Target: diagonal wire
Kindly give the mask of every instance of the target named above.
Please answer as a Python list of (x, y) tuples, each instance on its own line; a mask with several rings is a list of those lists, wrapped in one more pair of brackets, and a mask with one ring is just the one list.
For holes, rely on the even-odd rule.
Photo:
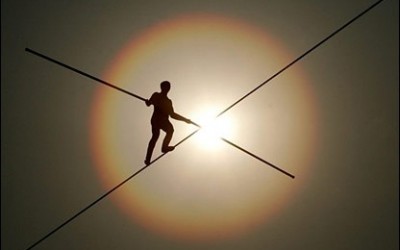
[[(167, 154), (168, 153), (163, 153), (153, 160), (147, 165), (143, 167), (130, 176), (114, 187), (105, 193), (97, 199), (66, 220), (64, 222), (44, 236), (37, 241), (26, 249), (27, 250), (34, 248), (36, 246), (42, 242), (62, 228), (82, 214), (89, 209), (109, 195), (126, 183), (141, 172), (156, 162)], [(178, 146), (185, 141), (195, 134), (198, 130), (196, 130), (190, 134), (177, 143), (175, 146), (176, 147)]]
[(218, 117), (225, 113), (232, 108), (249, 96), (255, 92), (273, 79), (282, 73), (289, 68), (302, 59), (307, 55), (316, 49), (348, 26), (355, 21), (375, 7), (384, 0), (379, 0), (373, 4), (356, 16), (347, 22), (339, 28), (323, 39), (301, 55), (297, 58), (288, 64), (276, 73), (249, 92), (240, 98), (232, 104), (218, 114), (216, 117)]

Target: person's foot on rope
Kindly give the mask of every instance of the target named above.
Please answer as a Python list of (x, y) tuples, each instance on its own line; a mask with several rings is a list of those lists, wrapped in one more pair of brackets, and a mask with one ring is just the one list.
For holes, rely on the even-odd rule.
[(162, 150), (163, 153), (167, 153), (174, 150), (176, 148), (173, 146), (165, 146), (167, 147), (163, 147)]

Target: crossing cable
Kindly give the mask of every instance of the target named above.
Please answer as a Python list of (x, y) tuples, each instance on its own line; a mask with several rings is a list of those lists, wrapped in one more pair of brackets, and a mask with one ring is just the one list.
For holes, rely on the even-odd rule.
[(217, 115), (216, 118), (220, 117), (221, 115), (225, 113), (232, 108), (249, 96), (255, 92), (273, 79), (282, 73), (289, 68), (302, 59), (307, 55), (316, 49), (348, 26), (362, 16), (378, 5), (378, 4), (382, 2), (384, 0), (379, 0), (366, 9), (336, 30), (316, 44), (297, 58), (288, 64), (276, 73), (249, 92), (240, 98)]
[[(97, 199), (75, 214), (58, 226), (29, 247), (26, 249), (28, 250), (33, 248), (52, 235), (82, 214), (112, 193), (136, 176), (141, 172), (163, 157), (168, 153), (163, 153), (150, 162), (149, 164), (144, 166), (140, 169), (127, 178), (117, 185), (102, 195)], [(242, 148), (226, 139), (221, 137), (222, 140), (231, 145), (261, 161), (292, 178), (296, 178), (293, 175), (284, 170), (261, 158)], [(198, 129), (194, 131), (174, 145), (175, 148), (191, 137), (201, 129), (199, 125), (193, 122)]]
[[(116, 86), (99, 78), (96, 77), (76, 68), (59, 61), (55, 59), (33, 50), (29, 48), (24, 49), (30, 53), (64, 67), (84, 76), (101, 83), (109, 87), (113, 88), (131, 96), (143, 101), (146, 101), (146, 99), (138, 95), (124, 89)], [(227, 138), (220, 137), (220, 139), (239, 150), (258, 160), (263, 163), (268, 165), (273, 168), (283, 173), (292, 178), (296, 178), (293, 175), (282, 169), (267, 161), (245, 149), (226, 139)], [(201, 126), (191, 120), (192, 124), (201, 129)], [(196, 131), (193, 135), (197, 133)]]
[[(379, 0), (345, 24), (315, 45), (296, 59), (283, 68), (271, 77), (259, 85), (251, 91), (242, 97), (218, 114), (216, 118), (222, 115), (242, 101), (274, 78), (293, 65), (299, 61), (311, 52), (331, 38), (359, 18), (368, 12), (384, 0)], [(33, 248), (70, 222), (103, 199), (145, 169), (163, 157), (167, 153), (164, 153), (156, 158), (149, 164), (140, 169), (118, 185), (106, 193), (66, 221), (36, 242), (26, 249), (28, 250)], [(196, 130), (190, 134), (176, 144), (175, 147), (176, 147), (188, 139), (200, 130)], [(137, 98), (143, 100), (143, 99), (135, 95), (131, 95)], [(26, 51), (31, 52), (28, 48)], [(86, 74), (82, 71), (83, 75)], [(105, 82), (106, 85), (110, 84)], [(93, 79), (92, 77), (88, 76), (89, 77)]]
[[(120, 183), (105, 193), (97, 199), (91, 203), (71, 217), (55, 228), (47, 234), (33, 244), (25, 250), (33, 249), (31, 248), (33, 248), (42, 242), (62, 228), (82, 214), (89, 209), (106, 197), (119, 188), (134, 177), (147, 168), (166, 155), (168, 153), (163, 153), (150, 162), (148, 165), (146, 165), (124, 180)], [(198, 131), (199, 130), (196, 130), (178, 142), (174, 147), (178, 146), (188, 139)]]
[[(114, 187), (102, 195), (97, 199), (75, 214), (44, 236), (26, 249), (28, 250), (33, 248), (42, 242), (75, 219), (89, 209), (115, 191), (141, 172), (166, 155), (168, 153), (163, 153), (157, 157), (148, 164), (143, 167), (130, 176)], [(293, 175), (284, 170), (261, 158), (242, 148), (226, 139), (221, 137), (222, 140), (236, 148), (263, 162), (268, 165), (292, 178), (296, 178)], [(195, 134), (201, 129), (201, 126), (192, 121), (192, 124), (199, 128), (197, 129), (174, 145), (175, 148), (181, 144)]]

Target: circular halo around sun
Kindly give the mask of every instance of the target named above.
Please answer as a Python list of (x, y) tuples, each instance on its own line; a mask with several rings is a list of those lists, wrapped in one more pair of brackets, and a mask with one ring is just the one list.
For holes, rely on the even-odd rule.
[[(309, 173), (316, 147), (317, 123), (315, 99), (309, 81), (298, 65), (289, 70), (215, 121), (224, 137), (292, 173), (296, 176), (294, 180), (281, 174), (251, 157), (220, 141), (211, 142), (200, 132), (185, 142), (112, 194), (111, 198), (119, 209), (135, 222), (152, 231), (171, 239), (187, 241), (211, 241), (240, 236), (257, 228), (285, 211), (284, 209), (302, 188)], [(197, 122), (203, 124), (291, 61), (293, 57), (280, 43), (263, 30), (239, 20), (208, 14), (191, 14), (163, 21), (134, 36), (130, 42), (115, 56), (103, 76), (105, 80), (146, 98), (159, 91), (159, 83), (167, 79), (172, 85), (169, 96), (172, 100), (176, 112)], [(151, 132), (150, 121), (152, 110), (141, 101), (101, 85), (95, 93), (90, 123), (91, 133), (91, 147), (96, 168), (105, 189), (109, 190), (144, 166), (143, 162)], [(194, 126), (170, 119), (175, 128), (172, 145), (194, 130)], [(161, 135), (152, 157), (160, 156), (160, 147), (164, 134)]]

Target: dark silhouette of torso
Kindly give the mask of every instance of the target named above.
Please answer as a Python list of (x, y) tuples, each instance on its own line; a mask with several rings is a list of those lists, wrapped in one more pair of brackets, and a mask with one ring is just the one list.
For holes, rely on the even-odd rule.
[(152, 126), (157, 126), (155, 127), (161, 128), (165, 127), (169, 122), (169, 116), (174, 112), (172, 104), (172, 101), (165, 95), (161, 93), (155, 92), (151, 97), (149, 101), (154, 107), (154, 111), (152, 116), (151, 121)]

